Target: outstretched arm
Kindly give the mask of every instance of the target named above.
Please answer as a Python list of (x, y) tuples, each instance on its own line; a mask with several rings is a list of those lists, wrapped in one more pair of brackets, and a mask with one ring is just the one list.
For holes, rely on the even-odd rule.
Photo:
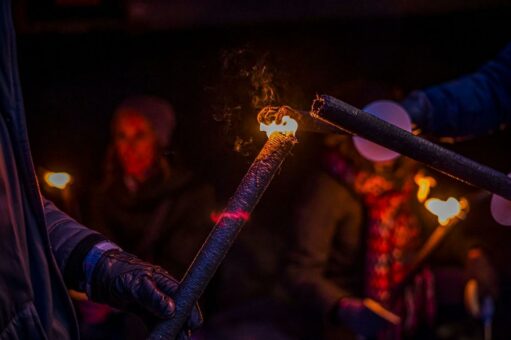
[(498, 128), (502, 124), (511, 123), (511, 42), (501, 52), (497, 57), (484, 65), (479, 71), (452, 81), (411, 93), (402, 103), (414, 122), (426, 132), (444, 136), (462, 136), (483, 134)]

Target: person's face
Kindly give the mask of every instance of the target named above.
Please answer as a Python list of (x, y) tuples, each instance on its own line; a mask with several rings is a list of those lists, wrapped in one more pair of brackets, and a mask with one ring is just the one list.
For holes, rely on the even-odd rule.
[(134, 111), (124, 111), (118, 119), (115, 126), (115, 146), (117, 154), (125, 175), (130, 175), (141, 181), (145, 180), (149, 171), (155, 162), (156, 156), (157, 143), (156, 136), (148, 120), (141, 115)]

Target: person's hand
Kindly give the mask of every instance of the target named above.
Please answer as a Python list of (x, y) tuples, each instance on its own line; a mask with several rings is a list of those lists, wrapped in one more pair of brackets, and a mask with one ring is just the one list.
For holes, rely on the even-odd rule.
[(482, 316), (485, 303), (489, 299), (496, 301), (500, 293), (498, 276), (497, 272), (484, 252), (484, 251), (479, 248), (473, 248), (468, 253), (465, 268), (467, 279), (465, 290), (465, 302), (468, 312), (473, 316), (478, 318)]
[(483, 250), (479, 248), (473, 248), (468, 252), (465, 267), (466, 274), (468, 279), (475, 279), (478, 284), (478, 290), (481, 296), (489, 296), (495, 299), (498, 299), (500, 293), (499, 286), (498, 274), (490, 260)]
[(362, 299), (347, 297), (340, 299), (337, 310), (337, 320), (348, 327), (357, 334), (366, 337), (370, 337), (374, 336), (380, 331), (391, 325), (399, 324), (400, 318), (388, 310), (372, 299)]
[[(135, 256), (117, 249), (105, 252), (98, 261), (94, 268), (89, 284), (88, 294), (92, 301), (108, 304), (116, 308), (134, 312), (145, 317), (150, 316), (161, 320), (166, 319), (171, 319), (174, 314), (175, 306), (172, 297), (178, 287), (178, 282), (162, 268), (142, 261)], [(197, 306), (189, 318), (186, 325), (178, 338), (185, 339), (190, 338), (190, 332), (202, 325), (202, 316)]]
[(428, 98), (424, 92), (420, 91), (412, 91), (406, 98), (400, 102), (400, 105), (406, 110), (415, 126), (421, 129), (427, 128), (429, 117), (431, 114), (432, 106)]

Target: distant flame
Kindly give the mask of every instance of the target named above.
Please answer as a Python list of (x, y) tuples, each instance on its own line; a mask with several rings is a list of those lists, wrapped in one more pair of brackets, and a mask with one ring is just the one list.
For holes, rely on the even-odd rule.
[(54, 187), (62, 190), (66, 188), (70, 183), (71, 181), (71, 177), (68, 173), (64, 172), (47, 172), (44, 176), (45, 181), (50, 187)]
[(298, 127), (297, 121), (292, 118), (288, 116), (283, 116), (280, 125), (273, 122), (269, 124), (260, 123), (260, 131), (266, 132), (268, 139), (274, 132), (279, 132), (286, 135), (294, 135)]
[(433, 187), (437, 184), (436, 180), (432, 177), (428, 176), (425, 176), (423, 172), (420, 172), (415, 175), (414, 180), (415, 182), (418, 186), (417, 197), (418, 201), (422, 203), (426, 200), (429, 195), (431, 187)]
[(468, 201), (462, 197), (459, 201), (453, 197), (450, 197), (445, 201), (435, 198), (428, 199), (425, 203), (425, 207), (432, 213), (437, 216), (439, 224), (444, 226), (448, 224), (451, 219), (455, 217), (463, 218), (468, 208)]

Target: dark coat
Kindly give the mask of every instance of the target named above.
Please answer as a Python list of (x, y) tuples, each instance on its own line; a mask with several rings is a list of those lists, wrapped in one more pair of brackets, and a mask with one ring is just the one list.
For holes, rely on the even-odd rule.
[(135, 193), (128, 190), (121, 175), (115, 176), (111, 182), (103, 186), (93, 197), (93, 219), (90, 224), (125, 250), (133, 253), (147, 261), (160, 265), (166, 269), (177, 278), (181, 278), (192, 261), (211, 230), (213, 223), (210, 217), (214, 207), (214, 198), (213, 189), (192, 175), (192, 173), (179, 167), (168, 167), (166, 161), (164, 170), (159, 171), (139, 186)]
[(297, 297), (313, 306), (315, 314), (319, 313), (327, 317), (340, 298), (347, 296), (361, 296), (363, 289), (364, 241), (364, 213), (362, 204), (356, 196), (327, 173), (318, 173), (308, 184), (305, 189), (303, 203), (297, 210), (293, 232), (294, 237), (292, 241), (287, 269), (288, 280), (291, 290), (295, 292)]
[(456, 136), (477, 135), (487, 133), (498, 128), (500, 124), (511, 124), (511, 42), (499, 53), (496, 58), (488, 62), (476, 72), (445, 83), (427, 88), (422, 91), (414, 91), (402, 104), (413, 117), (420, 117), (417, 122), (425, 132), (434, 133), (443, 136)]
[[(325, 170), (310, 175), (310, 180), (305, 186), (302, 194), (301, 205), (297, 207), (291, 245), (288, 255), (288, 263), (286, 267), (286, 280), (294, 301), (298, 303), (298, 307), (304, 307), (309, 325), (305, 326), (307, 332), (316, 327), (315, 332), (333, 332), (334, 338), (339, 337), (343, 330), (335, 328), (334, 313), (340, 299), (347, 296), (364, 297), (365, 280), (364, 275), (367, 233), (367, 207), (351, 185), (342, 182)], [(469, 239), (449, 237), (446, 243), (436, 251), (436, 258), (440, 258), (439, 262), (461, 264), (468, 248), (472, 246)], [(408, 202), (411, 209), (421, 219), (422, 232), (421, 239), (427, 237), (436, 225), (436, 220), (418, 202), (413, 195)], [(407, 176), (413, 176), (414, 168), (408, 169)]]
[(14, 34), (11, 16), (11, 2), (7, 0), (0, 2), (0, 138), (2, 142), (0, 146), (0, 194), (4, 197), (0, 201), (0, 243), (0, 339), (63, 339), (78, 338), (78, 331), (73, 309), (62, 274), (67, 267), (69, 258), (76, 246), (93, 232), (77, 223), (59, 210), (50, 202), (42, 199), (37, 182), (32, 162), (26, 129), (23, 104), (18, 75)]

